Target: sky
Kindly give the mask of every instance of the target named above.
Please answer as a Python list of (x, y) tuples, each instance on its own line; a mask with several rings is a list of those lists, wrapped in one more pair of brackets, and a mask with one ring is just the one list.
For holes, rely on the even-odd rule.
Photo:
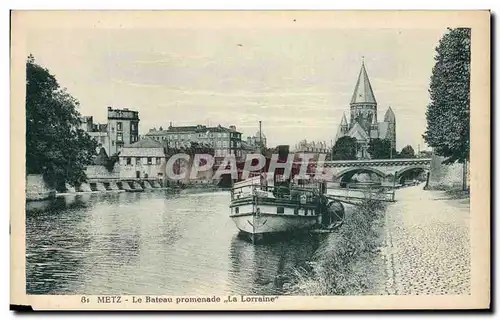
[(426, 148), (422, 136), (426, 127), (425, 111), (429, 101), (428, 87), (434, 61), (435, 48), (446, 29), (360, 29), (318, 28), (272, 29), (184, 28), (123, 29), (81, 28), (31, 30), (26, 41), (27, 50), (34, 55), (36, 62), (49, 69), (63, 86), (79, 101), (81, 115), (93, 115), (96, 122), (106, 122), (107, 106), (137, 110), (140, 117), (140, 134), (146, 134), (150, 128), (172, 125), (235, 125), (244, 137), (255, 134), (261, 119), (269, 147), (284, 144), (294, 145), (302, 139), (333, 142), (343, 111), (349, 117), (349, 105), (363, 58), (378, 105), (378, 118), (382, 119), (388, 107), (392, 108), (396, 116), (397, 150), (409, 144), (416, 150)]

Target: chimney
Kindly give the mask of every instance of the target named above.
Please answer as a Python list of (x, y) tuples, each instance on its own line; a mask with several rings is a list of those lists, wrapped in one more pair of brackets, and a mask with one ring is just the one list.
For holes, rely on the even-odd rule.
[(230, 125), (230, 127), (229, 127), (231, 131), (236, 131), (236, 126), (234, 125)]
[(112, 107), (110, 106), (107, 107), (108, 110), (112, 110)]

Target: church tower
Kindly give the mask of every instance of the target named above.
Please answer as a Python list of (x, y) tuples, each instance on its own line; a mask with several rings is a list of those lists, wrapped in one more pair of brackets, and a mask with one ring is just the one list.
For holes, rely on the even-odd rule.
[(369, 80), (364, 62), (363, 60), (361, 68), (351, 101), (350, 106), (350, 127), (353, 127), (356, 121), (367, 133), (372, 130), (372, 123), (377, 123), (377, 105), (370, 81)]
[(347, 134), (349, 130), (347, 120), (344, 112), (343, 115), (340, 126), (340, 130), (343, 135)]
[(386, 136), (385, 138), (391, 141), (391, 146), (394, 150), (396, 147), (396, 120), (395, 115), (391, 107), (389, 105), (389, 107), (385, 114), (384, 118), (384, 122), (388, 123), (387, 124), (387, 131)]

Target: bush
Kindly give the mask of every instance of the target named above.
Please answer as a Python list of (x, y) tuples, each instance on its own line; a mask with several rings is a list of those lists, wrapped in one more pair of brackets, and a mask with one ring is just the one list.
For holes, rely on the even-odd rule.
[(338, 233), (329, 234), (320, 248), (315, 254), (309, 270), (303, 268), (294, 271), (295, 280), (289, 293), (303, 295), (349, 295), (366, 293), (373, 285), (370, 276), (371, 268), (366, 262), (372, 260), (375, 250), (381, 246), (383, 240), (377, 226), (384, 222), (385, 212), (385, 204), (377, 199), (367, 198), (354, 209), (352, 213)]

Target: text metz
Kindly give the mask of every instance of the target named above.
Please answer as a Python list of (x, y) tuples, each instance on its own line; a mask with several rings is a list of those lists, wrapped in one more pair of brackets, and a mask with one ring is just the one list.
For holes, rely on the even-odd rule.
[(97, 298), (97, 302), (100, 303), (122, 303), (121, 298), (120, 296), (100, 296)]

